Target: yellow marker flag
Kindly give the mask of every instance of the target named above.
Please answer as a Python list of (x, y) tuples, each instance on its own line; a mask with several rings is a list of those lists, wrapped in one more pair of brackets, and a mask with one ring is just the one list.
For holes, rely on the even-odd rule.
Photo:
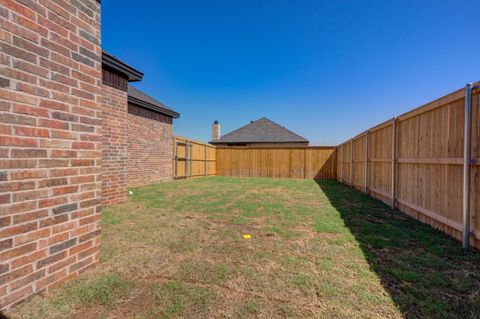
[(251, 235), (249, 234), (244, 234), (243, 237), (245, 239), (250, 239), (251, 237)]

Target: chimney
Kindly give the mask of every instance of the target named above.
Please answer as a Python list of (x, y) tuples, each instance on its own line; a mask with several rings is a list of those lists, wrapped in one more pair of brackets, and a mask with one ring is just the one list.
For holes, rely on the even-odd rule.
[(215, 141), (220, 139), (220, 125), (218, 121), (216, 119), (212, 125), (212, 141)]

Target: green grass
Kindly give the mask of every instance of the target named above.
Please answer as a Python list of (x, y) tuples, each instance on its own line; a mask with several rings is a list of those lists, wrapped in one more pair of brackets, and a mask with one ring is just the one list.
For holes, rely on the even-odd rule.
[[(209, 177), (199, 179), (152, 185), (135, 189), (126, 204), (105, 208), (103, 214), (101, 264), (75, 281), (20, 305), (8, 313), (15, 318), (268, 318), (480, 318), (480, 253), (476, 251), (463, 252), (457, 241), (396, 211), (377, 201), (334, 181), (289, 180), (283, 179)], [(252, 239), (243, 239), (243, 234), (251, 234)]]

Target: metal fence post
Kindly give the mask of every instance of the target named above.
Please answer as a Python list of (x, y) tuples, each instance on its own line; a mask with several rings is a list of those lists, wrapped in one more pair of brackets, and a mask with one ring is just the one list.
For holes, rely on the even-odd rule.
[(396, 117), (394, 117), (392, 121), (392, 158), (391, 185), (391, 194), (392, 200), (391, 207), (395, 209), (396, 199)]
[(175, 180), (178, 176), (178, 145), (176, 140), (174, 137), (174, 162), (174, 178)]
[(365, 151), (364, 149), (365, 155), (364, 180), (364, 190), (365, 194), (368, 194), (368, 140), (369, 130), (367, 130), (365, 134)]
[(472, 162), (471, 157), (471, 127), (472, 115), (471, 117), (473, 83), (468, 83), (465, 88), (465, 95), (464, 140), (464, 154), (463, 177), (463, 236), (462, 243), (463, 249), (467, 249), (469, 245), (471, 229), (470, 228), (470, 197), (471, 175), (471, 166)]

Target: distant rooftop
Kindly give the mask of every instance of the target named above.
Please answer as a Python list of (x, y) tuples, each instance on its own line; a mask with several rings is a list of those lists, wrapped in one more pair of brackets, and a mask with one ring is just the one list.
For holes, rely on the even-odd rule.
[(211, 141), (210, 144), (239, 143), (308, 143), (309, 141), (278, 124), (264, 117), (263, 117), (227, 134), (223, 135), (219, 140)]

